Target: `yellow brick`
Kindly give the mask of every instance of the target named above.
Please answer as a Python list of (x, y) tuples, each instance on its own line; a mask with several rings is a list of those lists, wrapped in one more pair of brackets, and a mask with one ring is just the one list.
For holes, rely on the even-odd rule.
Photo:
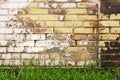
[(60, 57), (60, 53), (50, 53), (50, 59), (59, 59)]
[(99, 41), (99, 46), (105, 46), (105, 41)]
[(95, 15), (79, 15), (78, 18), (80, 20), (97, 20), (97, 16)]
[(75, 27), (79, 27), (83, 26), (83, 22), (81, 21), (75, 21), (74, 24)]
[(65, 52), (78, 52), (83, 51), (87, 51), (87, 47), (67, 47), (69, 48), (65, 49)]
[(109, 33), (109, 28), (106, 28), (101, 31), (99, 32), (102, 33)]
[(30, 8), (38, 8), (38, 3), (31, 3), (27, 6)]
[(111, 33), (120, 33), (120, 28), (111, 28)]
[(55, 27), (64, 27), (64, 22), (56, 21), (55, 22)]
[(65, 27), (73, 27), (74, 23), (73, 21), (65, 21)]
[(88, 3), (84, 2), (85, 3), (77, 3), (78, 8), (87, 8), (88, 7)]
[(28, 9), (28, 14), (48, 14), (48, 9)]
[(104, 26), (114, 27), (119, 26), (119, 21), (100, 21), (100, 23)]
[(39, 15), (18, 15), (17, 18), (18, 16), (18, 20), (27, 20), (25, 21), (30, 20), (39, 20)]
[(76, 15), (66, 15), (64, 20), (78, 20), (78, 16)]
[(53, 28), (35, 28), (34, 31), (34, 33), (53, 33)]
[(36, 27), (46, 27), (44, 21), (36, 21), (35, 24)]
[(66, 9), (68, 15), (69, 14), (87, 14), (87, 9)]
[(48, 0), (36, 0), (33, 2), (48, 2)]
[(101, 14), (100, 19), (103, 20), (108, 20), (109, 19), (108, 15)]
[(101, 34), (100, 36), (99, 34), (99, 39), (102, 40), (116, 40), (116, 37), (119, 35), (115, 34)]
[(50, 27), (54, 27), (55, 23), (54, 25), (54, 21), (45, 21), (45, 26)]
[(71, 28), (56, 28), (54, 29), (55, 33), (73, 33), (73, 29)]
[(93, 21), (95, 22), (91, 21), (85, 21), (84, 23), (83, 21), (83, 26), (86, 27), (96, 27), (92, 24), (97, 22)]
[(74, 31), (74, 33), (93, 33), (93, 28), (75, 28)]
[(39, 15), (39, 20), (58, 20), (58, 15)]
[(114, 15), (116, 14), (112, 14), (111, 16), (110, 14), (110, 19), (112, 19), (117, 20), (115, 19), (120, 20), (120, 14)]

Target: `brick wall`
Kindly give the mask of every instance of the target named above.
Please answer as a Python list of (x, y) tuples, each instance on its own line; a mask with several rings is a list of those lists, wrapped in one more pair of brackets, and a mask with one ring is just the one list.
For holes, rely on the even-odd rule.
[(83, 64), (87, 64), (94, 63), (99, 60), (98, 55), (98, 50), (100, 52), (103, 46), (105, 41), (115, 40), (118, 35), (120, 32), (120, 27), (119, 29), (120, 21), (119, 14), (117, 15), (112, 15), (111, 14), (110, 19), (105, 15), (99, 12), (99, 6), (97, 5), (101, 4), (96, 0), (1, 0), (0, 3), (0, 59), (1, 63), (0, 65), (6, 65), (8, 64), (13, 65), (17, 65), (22, 64), (20, 65), (28, 64), (31, 59), (35, 65), (38, 61), (41, 66), (49, 65), (49, 64), (53, 65), (57, 65), (62, 63), (63, 66), (67, 65), (71, 65), (82, 66)]

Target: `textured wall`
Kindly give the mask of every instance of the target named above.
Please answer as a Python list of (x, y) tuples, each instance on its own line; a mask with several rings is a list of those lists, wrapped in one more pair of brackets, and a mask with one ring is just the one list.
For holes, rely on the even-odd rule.
[(57, 65), (61, 63), (64, 65), (71, 65), (82, 66), (83, 64), (94, 63), (98, 60), (97, 56), (98, 50), (101, 51), (102, 46), (106, 46), (104, 45), (104, 41), (115, 40), (118, 35), (120, 32), (120, 27), (119, 29), (120, 23), (120, 15), (111, 15), (110, 20), (106, 15), (100, 14), (98, 7), (99, 9), (99, 2), (96, 0), (1, 0), (0, 3), (0, 64), (3, 65), (9, 64), (12, 65), (27, 64), (31, 59), (35, 65), (36, 62), (40, 62), (40, 65), (44, 66), (45, 65), (49, 65), (49, 63), (53, 65)]

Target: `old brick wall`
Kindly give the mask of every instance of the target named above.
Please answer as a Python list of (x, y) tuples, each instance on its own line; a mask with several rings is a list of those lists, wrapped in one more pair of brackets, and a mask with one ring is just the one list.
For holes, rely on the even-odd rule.
[(63, 66), (68, 65), (72, 65), (81, 66), (84, 64), (94, 63), (100, 59), (97, 54), (100, 53), (105, 41), (115, 40), (118, 35), (120, 32), (119, 24), (120, 22), (120, 15), (111, 15), (110, 20), (106, 15), (102, 15), (99, 10), (100, 2), (96, 0), (1, 0), (0, 3), (0, 65), (8, 65), (6, 64), (15, 65), (21, 65), (28, 64), (31, 59), (34, 64), (39, 63), (41, 66), (50, 65), (48, 64), (54, 65), (63, 64)]

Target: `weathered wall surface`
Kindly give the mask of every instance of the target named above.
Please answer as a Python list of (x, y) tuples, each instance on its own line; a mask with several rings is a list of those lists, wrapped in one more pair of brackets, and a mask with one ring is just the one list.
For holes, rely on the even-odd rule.
[[(84, 64), (85, 61), (86, 65), (88, 63), (92, 63), (96, 62), (97, 59), (98, 61), (97, 55), (98, 49), (101, 51), (102, 46), (106, 46), (104, 44), (105, 41), (115, 40), (118, 35), (120, 32), (119, 24), (120, 22), (120, 15), (111, 15), (110, 19), (104, 15), (101, 18), (100, 15), (101, 15), (98, 8), (99, 2), (96, 0), (1, 0), (0, 3), (0, 56), (0, 64), (3, 65), (9, 64), (12, 65), (27, 64), (32, 59), (33, 63), (40, 62), (40, 65), (45, 66), (45, 65), (49, 65), (49, 63), (53, 65), (57, 65), (61, 63), (64, 65), (73, 65), (80, 66)], [(101, 19), (100, 23), (99, 21), (100, 17)]]

